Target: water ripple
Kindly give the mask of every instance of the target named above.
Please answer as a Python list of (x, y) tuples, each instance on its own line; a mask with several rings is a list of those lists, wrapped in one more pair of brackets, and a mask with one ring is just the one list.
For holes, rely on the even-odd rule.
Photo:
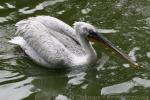
[(19, 9), (19, 13), (20, 12), (24, 14), (33, 14), (35, 11), (42, 10), (46, 7), (52, 5), (54, 5), (59, 2), (63, 2), (67, 0), (55, 0), (53, 1), (45, 1), (37, 5), (35, 8), (31, 9), (29, 8), (31, 7), (25, 7), (21, 9)]
[(68, 78), (72, 78), (68, 81), (68, 84), (74, 85), (78, 85), (83, 83), (85, 79), (85, 77), (87, 73), (83, 72), (82, 73), (76, 74), (74, 74), (68, 75)]
[(18, 82), (8, 84), (2, 85), (0, 87), (0, 94), (1, 100), (20, 100), (24, 98), (30, 96), (28, 95), (32, 94), (32, 91), (30, 91), (34, 86), (30, 84), (33, 79), (34, 78), (28, 78), (28, 79)]
[(56, 100), (69, 100), (71, 99), (67, 99), (69, 98), (63, 95), (59, 94), (55, 99)]
[(128, 93), (132, 92), (133, 88), (136, 87), (150, 88), (150, 80), (143, 79), (138, 77), (133, 78), (131, 81), (129, 81), (117, 84), (111, 86), (103, 87), (101, 90), (101, 94), (104, 95), (109, 95), (107, 94), (111, 95), (109, 94), (113, 95), (111, 94), (117, 94)]
[(4, 3), (6, 4), (8, 8), (17, 8), (15, 6), (9, 3)]
[(130, 90), (134, 87), (134, 83), (129, 81), (127, 82), (126, 82), (114, 85), (102, 88), (101, 93), (101, 95), (116, 94), (127, 93), (129, 93)]
[(7, 22), (8, 21), (7, 17), (0, 17), (0, 23)]

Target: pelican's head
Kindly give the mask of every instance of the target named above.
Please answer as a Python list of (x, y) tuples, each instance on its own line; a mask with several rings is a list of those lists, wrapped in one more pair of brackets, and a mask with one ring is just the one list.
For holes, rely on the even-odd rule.
[(89, 37), (87, 36), (91, 33), (88, 33), (91, 31), (96, 32), (96, 30), (94, 26), (88, 23), (82, 22), (75, 22), (74, 24), (74, 28), (78, 34), (82, 35), (80, 36)]
[(121, 56), (127, 60), (132, 64), (136, 66), (140, 66), (135, 62), (126, 54), (118, 48), (112, 43), (101, 34), (100, 34), (96, 28), (92, 25), (88, 23), (82, 22), (75, 22), (74, 24), (74, 28), (79, 35), (80, 33), (80, 36), (82, 36), (88, 39), (89, 40), (93, 39), (98, 41), (101, 42), (106, 45), (112, 49), (116, 52), (120, 54)]

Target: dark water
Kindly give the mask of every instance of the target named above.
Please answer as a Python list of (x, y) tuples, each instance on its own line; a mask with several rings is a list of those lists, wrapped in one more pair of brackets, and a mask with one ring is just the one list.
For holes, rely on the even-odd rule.
[[(1, 0), (0, 3), (0, 100), (50, 100), (56, 98), (56, 100), (67, 100), (64, 98), (72, 98), (72, 100), (95, 100), (96, 96), (97, 100), (119, 98), (119, 100), (127, 100), (131, 99), (138, 100), (149, 100), (150, 92), (150, 45), (149, 47), (150, 39), (150, 0)], [(96, 49), (100, 60), (101, 58), (101, 63), (94, 66), (87, 66), (87, 68), (80, 69), (64, 70), (52, 70), (43, 68), (37, 65), (30, 60), (19, 47), (9, 44), (8, 40), (14, 36), (15, 30), (15, 23), (22, 19), (39, 15), (48, 15), (56, 17), (62, 20), (71, 25), (76, 21), (83, 21), (91, 23), (95, 26), (102, 29), (110, 29), (117, 30), (117, 32), (112, 34), (104, 34), (106, 37), (134, 58), (136, 58), (137, 62), (141, 65), (141, 68), (135, 69), (128, 65), (128, 63), (118, 55), (114, 53), (109, 49), (103, 46), (98, 44), (94, 44), (95, 49)]]

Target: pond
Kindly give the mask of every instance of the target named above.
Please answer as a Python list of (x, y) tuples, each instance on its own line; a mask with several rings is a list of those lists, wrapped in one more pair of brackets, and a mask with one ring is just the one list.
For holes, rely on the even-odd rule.
[[(131, 99), (140, 100), (149, 100), (150, 92), (150, 24), (150, 0), (2, 0), (0, 3), (0, 100), (49, 100), (53, 99), (60, 100), (96, 100), (94, 99), (101, 100), (110, 100), (114, 98), (118, 98), (121, 100), (127, 100)], [(102, 34), (106, 37), (116, 45), (128, 54), (142, 66), (137, 69), (132, 67), (128, 62), (108, 48), (98, 43), (92, 44), (96, 50), (100, 63), (93, 66), (87, 66), (86, 68), (82, 68), (66, 70), (57, 70), (47, 69), (40, 66), (36, 64), (32, 61), (29, 58), (18, 46), (8, 43), (9, 40), (15, 36), (15, 23), (21, 20), (30, 17), (37, 16), (39, 15), (47, 15), (55, 17), (60, 19), (68, 24), (72, 26), (75, 21), (82, 21), (90, 23), (96, 27), (102, 29), (107, 29), (104, 31), (112, 30), (116, 30), (116, 32), (109, 34)]]

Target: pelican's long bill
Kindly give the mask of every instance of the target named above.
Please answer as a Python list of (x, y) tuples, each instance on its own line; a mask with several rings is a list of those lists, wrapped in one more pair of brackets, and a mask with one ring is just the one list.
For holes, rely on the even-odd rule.
[(140, 66), (134, 61), (126, 54), (121, 50), (118, 48), (112, 43), (101, 34), (97, 32), (90, 31), (89, 34), (90, 32), (89, 37), (92, 38), (93, 38), (103, 43), (114, 50), (116, 52), (122, 56), (123, 58), (127, 60), (132, 64), (137, 67)]

